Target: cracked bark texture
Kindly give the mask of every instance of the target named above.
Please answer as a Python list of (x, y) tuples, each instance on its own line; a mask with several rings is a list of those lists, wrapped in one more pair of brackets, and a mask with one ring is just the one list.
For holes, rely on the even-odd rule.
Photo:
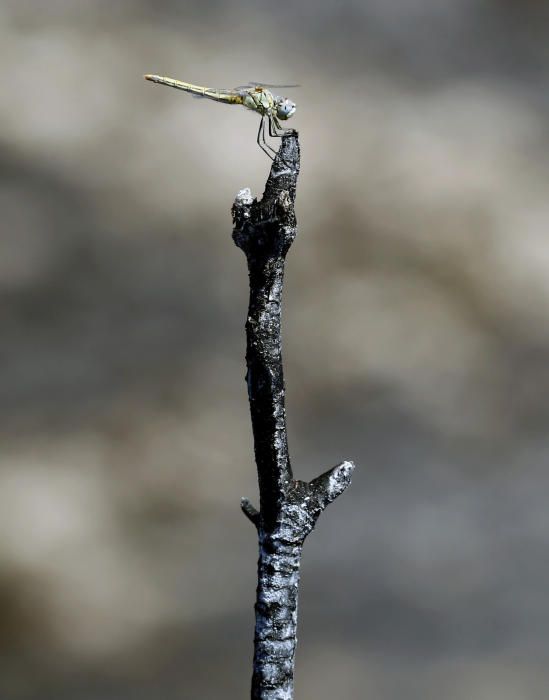
[(285, 257), (296, 235), (295, 199), (300, 163), (300, 152), (297, 132), (289, 132), (283, 137), (279, 151), (273, 163), (262, 200), (256, 201), (247, 188), (237, 194), (232, 210), (234, 226), (233, 240), (246, 254), (250, 286), (249, 310), (246, 324), (247, 346), (247, 382), (259, 484), (260, 504), (259, 512), (247, 499), (242, 499), (242, 510), (257, 528), (259, 543), (258, 579), (251, 700), (292, 700), (300, 562), (303, 543), (323, 509), (348, 487), (354, 467), (353, 462), (343, 462), (310, 482), (294, 480), (287, 444), (284, 385), (281, 346), (281, 303)]

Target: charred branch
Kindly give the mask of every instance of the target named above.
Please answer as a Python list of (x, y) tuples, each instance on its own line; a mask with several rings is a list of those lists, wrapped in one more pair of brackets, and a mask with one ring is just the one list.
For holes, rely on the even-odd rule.
[(297, 132), (288, 132), (283, 137), (279, 151), (274, 160), (262, 199), (258, 201), (252, 197), (249, 189), (242, 190), (237, 196), (232, 209), (234, 225), (233, 239), (246, 255), (249, 273), (250, 293), (246, 330), (247, 344), (247, 382), (259, 485), (260, 503), (259, 512), (246, 498), (241, 501), (242, 511), (258, 529), (259, 551), (252, 700), (292, 700), (300, 560), (303, 543), (323, 509), (345, 490), (350, 483), (354, 466), (352, 462), (345, 461), (310, 482), (294, 480), (288, 451), (281, 341), (281, 299), (283, 286), (285, 257), (296, 236), (297, 226), (294, 207), (300, 163), (300, 152)]

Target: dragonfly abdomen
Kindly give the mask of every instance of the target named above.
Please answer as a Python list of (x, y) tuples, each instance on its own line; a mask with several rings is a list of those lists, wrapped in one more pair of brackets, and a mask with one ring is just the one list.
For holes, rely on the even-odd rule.
[(243, 99), (240, 94), (222, 90), (200, 86), (163, 76), (150, 74), (146, 74), (144, 78), (156, 83), (166, 85), (192, 94), (196, 96), (210, 99), (221, 102), (232, 104), (243, 104)]

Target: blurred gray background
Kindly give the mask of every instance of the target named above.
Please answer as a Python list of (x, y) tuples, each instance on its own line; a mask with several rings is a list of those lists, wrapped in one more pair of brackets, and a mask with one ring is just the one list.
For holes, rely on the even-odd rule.
[(239, 497), (258, 495), (243, 370), (247, 277), (244, 257), (231, 240), (230, 206), (240, 187), (261, 195), (270, 163), (255, 144), (257, 116), (143, 82), (142, 73), (155, 72), (214, 87), (256, 81), (295, 82), (303, 161), (298, 193), (299, 234), (288, 258), (284, 313), (284, 344), (290, 445), (296, 476), (307, 480), (346, 457), (358, 463), (353, 486), (321, 519), (304, 551), (295, 700), (530, 700), (547, 697), (549, 681), (549, 471), (549, 196), (549, 5), (542, 0), (330, 0), (289, 2), (130, 0), (111, 2), (4, 0), (0, 6), (1, 235), (0, 240), (0, 698), (4, 700), (235, 700), (249, 696), (256, 555), (255, 532), (239, 511)]

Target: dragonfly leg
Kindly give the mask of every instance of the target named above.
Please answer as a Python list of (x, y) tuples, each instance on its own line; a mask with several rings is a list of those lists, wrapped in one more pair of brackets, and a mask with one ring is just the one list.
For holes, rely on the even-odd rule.
[(273, 156), (276, 156), (277, 151), (272, 147), (268, 143), (266, 139), (265, 130), (265, 118), (263, 115), (262, 120), (262, 135), (263, 143), (273, 154)]
[(269, 136), (272, 136), (274, 138), (282, 138), (288, 131), (292, 131), (292, 129), (286, 129), (280, 125), (280, 123), (277, 118), (273, 115), (269, 115)]
[(267, 144), (265, 143), (264, 130), (264, 117), (262, 115), (257, 136), (257, 144), (266, 155), (272, 160), (274, 160), (274, 158), (271, 154), (267, 149)]
[(276, 126), (275, 128), (274, 120), (275, 118), (271, 115), (270, 114), (268, 119), (269, 125), (269, 135), (272, 137), (279, 137), (279, 135), (276, 131)]
[[(268, 115), (269, 131), (269, 135), (272, 137), (282, 138), (282, 137), (286, 131), (292, 131), (289, 129), (283, 129), (273, 115)], [(286, 162), (281, 156), (282, 161), (286, 166), (291, 167), (291, 163)], [(279, 127), (280, 131), (277, 131), (277, 127)]]

